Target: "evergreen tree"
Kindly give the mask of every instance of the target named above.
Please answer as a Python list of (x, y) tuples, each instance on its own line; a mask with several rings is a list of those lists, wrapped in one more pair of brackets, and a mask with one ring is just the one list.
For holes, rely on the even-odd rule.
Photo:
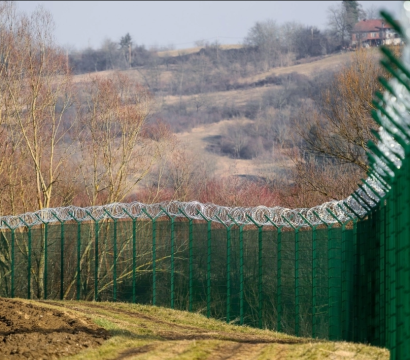
[(129, 48), (132, 44), (132, 39), (129, 33), (128, 32), (125, 36), (121, 37), (119, 44), (121, 49), (124, 50), (128, 50)]
[(354, 27), (354, 26), (359, 20), (360, 13), (362, 12), (361, 5), (357, 2), (359, 1), (351, 0), (343, 0), (342, 2), (344, 9), (346, 19), (345, 19), (348, 32), (349, 32), (350, 35), (352, 31)]
[(124, 57), (128, 63), (128, 67), (129, 65), (131, 68), (132, 58), (132, 39), (129, 33), (128, 32), (125, 36), (121, 37), (119, 45), (120, 45), (120, 50), (122, 50)]

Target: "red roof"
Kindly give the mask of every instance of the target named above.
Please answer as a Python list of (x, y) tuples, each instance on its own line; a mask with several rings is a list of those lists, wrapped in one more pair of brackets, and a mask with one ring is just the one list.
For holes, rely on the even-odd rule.
[(391, 26), (383, 20), (381, 19), (374, 19), (370, 20), (363, 20), (355, 24), (354, 29), (353, 27), (353, 32), (376, 32), (383, 28), (391, 28)]

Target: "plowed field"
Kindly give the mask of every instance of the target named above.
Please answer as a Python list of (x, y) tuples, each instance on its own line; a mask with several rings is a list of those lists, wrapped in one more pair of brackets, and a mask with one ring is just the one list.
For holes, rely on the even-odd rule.
[(47, 308), (18, 300), (4, 299), (0, 299), (0, 359), (56, 359), (64, 356), (73, 355), (85, 349), (96, 347), (101, 345), (109, 336), (108, 332), (91, 321), (67, 314), (66, 312)]

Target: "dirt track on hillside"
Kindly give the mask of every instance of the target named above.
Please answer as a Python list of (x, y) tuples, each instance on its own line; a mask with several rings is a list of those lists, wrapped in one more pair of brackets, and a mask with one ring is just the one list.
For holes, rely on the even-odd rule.
[[(105, 303), (66, 301), (37, 301), (4, 299), (0, 299), (0, 359), (55, 359), (80, 353), (73, 358), (96, 360), (106, 359), (125, 360), (139, 359), (143, 360), (176, 359), (233, 360), (290, 359), (372, 359), (385, 360), (389, 358), (388, 350), (368, 347), (364, 345), (339, 342), (335, 343), (305, 338), (298, 338), (266, 330), (261, 330), (231, 325), (215, 320), (209, 320), (198, 314), (157, 307), (122, 303)], [(107, 331), (97, 326), (93, 322), (104, 325), (109, 330), (110, 340), (104, 342), (109, 336)]]
[(84, 349), (101, 345), (103, 341), (109, 337), (107, 331), (81, 318), (77, 318), (64, 312), (40, 307), (17, 300), (0, 298), (0, 359), (56, 359), (63, 356), (73, 355)]

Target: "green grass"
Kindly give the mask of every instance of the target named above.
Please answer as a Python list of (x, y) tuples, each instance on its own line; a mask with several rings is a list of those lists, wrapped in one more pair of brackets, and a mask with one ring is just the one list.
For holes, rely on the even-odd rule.
[(256, 359), (260, 360), (281, 359), (389, 359), (389, 354), (387, 350), (360, 344), (355, 344), (343, 342), (327, 342), (304, 338), (299, 338), (267, 330), (263, 330), (226, 324), (218, 320), (208, 319), (202, 315), (158, 307), (120, 303), (71, 302), (71, 301), (61, 302), (52, 301), (37, 303), (41, 306), (52, 307), (80, 317), (87, 317), (110, 332), (111, 336), (101, 347), (87, 350), (67, 359), (187, 359)]

